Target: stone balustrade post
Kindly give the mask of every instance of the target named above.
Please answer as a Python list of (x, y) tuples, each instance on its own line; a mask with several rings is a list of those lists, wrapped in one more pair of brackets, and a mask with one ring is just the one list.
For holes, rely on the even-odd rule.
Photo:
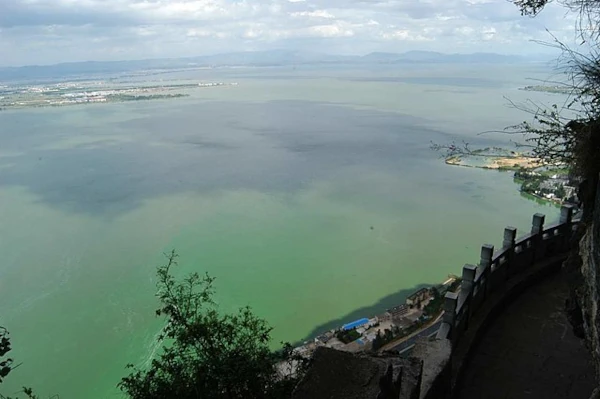
[(572, 234), (572, 226), (573, 220), (574, 206), (570, 204), (566, 204), (561, 207), (559, 223), (562, 225), (560, 229), (561, 241), (560, 250), (567, 250), (569, 247)]
[(481, 253), (479, 265), (482, 275), (482, 286), (479, 288), (485, 290), (484, 296), (487, 297), (490, 293), (491, 284), (489, 284), (489, 279), (491, 271), (491, 267), (492, 259), (494, 251), (494, 246), (490, 244), (484, 244), (481, 249)]
[(444, 299), (444, 310), (443, 321), (451, 326), (451, 331), (450, 333), (452, 337), (455, 327), (456, 314), (456, 310), (458, 302), (458, 294), (451, 292), (446, 292)]
[(531, 234), (535, 236), (532, 237), (533, 253), (533, 263), (543, 259), (545, 252), (543, 238), (543, 234), (545, 218), (545, 214), (537, 213), (533, 215)]
[[(461, 293), (466, 296), (466, 302), (472, 304), (475, 291), (475, 280), (477, 273), (478, 267), (475, 265), (465, 264), (463, 268), (461, 286)], [(468, 328), (469, 322), (471, 315), (473, 307), (472, 305), (468, 305), (469, 312), (465, 314), (466, 320), (465, 319), (466, 324), (465, 328)]]
[(482, 270), (483, 269), (490, 267), (493, 254), (494, 250), (494, 246), (490, 244), (484, 244), (481, 249), (481, 253), (479, 266)]
[(517, 233), (517, 229), (511, 226), (507, 226), (504, 231), (503, 248), (504, 249), (506, 249), (514, 247), (515, 245)]
[(544, 225), (545, 219), (545, 215), (540, 213), (537, 213), (533, 215), (531, 234), (539, 234), (543, 232)]
[(572, 223), (574, 208), (574, 206), (570, 204), (565, 204), (561, 206), (560, 219), (560, 223), (563, 224), (563, 223), (570, 224)]
[(477, 266), (468, 264), (466, 264), (463, 268), (461, 286), (461, 291), (468, 293), (472, 293), (474, 282), (476, 275), (477, 270)]
[(511, 226), (507, 226), (504, 231), (503, 244), (503, 250), (505, 251), (506, 263), (504, 267), (506, 271), (506, 278), (508, 279), (511, 275), (513, 270), (518, 270), (518, 266), (516, 265), (515, 252), (514, 250), (516, 241), (517, 233), (517, 229)]

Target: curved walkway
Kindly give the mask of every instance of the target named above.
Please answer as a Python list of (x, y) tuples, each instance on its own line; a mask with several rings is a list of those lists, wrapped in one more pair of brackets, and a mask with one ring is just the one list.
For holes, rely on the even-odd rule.
[(563, 310), (568, 291), (564, 284), (560, 272), (533, 286), (511, 303), (490, 326), (483, 336), (464, 372), (464, 377), (458, 388), (456, 397), (461, 399), (538, 398), (552, 399), (556, 398), (567, 399), (589, 398), (596, 385), (591, 357), (581, 340), (574, 336)]

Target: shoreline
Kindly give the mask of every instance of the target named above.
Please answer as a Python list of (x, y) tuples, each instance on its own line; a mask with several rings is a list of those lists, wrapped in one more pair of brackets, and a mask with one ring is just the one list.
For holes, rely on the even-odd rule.
[(381, 310), (378, 314), (365, 316), (353, 321), (346, 320), (345, 324), (319, 333), (302, 341), (293, 344), (295, 351), (303, 356), (309, 357), (317, 347), (323, 346), (349, 352), (370, 352), (377, 353), (391, 346), (396, 346), (420, 334), (437, 323), (443, 314), (443, 297), (446, 292), (455, 292), (460, 289), (461, 278), (451, 274), (441, 283), (430, 285), (426, 285), (409, 294), (402, 303), (396, 303), (393, 307)]
[(447, 156), (444, 161), (447, 165), (500, 171), (503, 172), (514, 172), (513, 181), (520, 186), (518, 190), (523, 197), (559, 207), (567, 201), (554, 196), (545, 196), (543, 191), (540, 193), (523, 190), (523, 186), (527, 181), (527, 177), (521, 177), (519, 174), (527, 176), (546, 176), (546, 180), (552, 180), (555, 176), (547, 175), (548, 171), (556, 170), (557, 174), (561, 171), (558, 166), (557, 169), (550, 169), (545, 172), (535, 172), (535, 170), (546, 166), (539, 158), (532, 157), (517, 153), (511, 156), (482, 154), (475, 153), (473, 157), (485, 158), (485, 163), (480, 165), (476, 164), (470, 164), (464, 161), (461, 155)]
[(464, 164), (462, 156), (458, 155), (450, 156), (445, 158), (446, 165), (469, 167), (494, 170), (511, 170), (515, 171), (522, 168), (529, 169), (539, 168), (544, 166), (543, 162), (538, 158), (523, 155), (516, 152), (514, 156), (475, 154), (471, 156), (476, 157), (485, 158), (486, 163), (482, 165), (476, 165), (465, 163)]

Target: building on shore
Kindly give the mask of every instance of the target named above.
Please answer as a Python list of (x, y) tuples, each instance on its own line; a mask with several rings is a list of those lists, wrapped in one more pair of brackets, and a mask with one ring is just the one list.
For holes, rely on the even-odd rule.
[(407, 315), (411, 309), (409, 305), (407, 304), (402, 304), (389, 309), (385, 312), (390, 314), (392, 320), (401, 318)]
[(332, 330), (331, 330), (316, 337), (314, 340), (316, 345), (326, 345), (335, 335), (334, 331)]
[(345, 324), (342, 326), (342, 330), (346, 331), (349, 330), (358, 328), (363, 326), (369, 324), (369, 319), (367, 318), (364, 318)]
[(429, 288), (422, 288), (408, 297), (406, 300), (406, 304), (411, 308), (421, 308), (422, 306), (422, 302), (428, 300), (431, 295), (430, 290)]
[(376, 316), (376, 318), (380, 323), (383, 322), (387, 322), (392, 320), (392, 316), (390, 312), (388, 311), (385, 312)]

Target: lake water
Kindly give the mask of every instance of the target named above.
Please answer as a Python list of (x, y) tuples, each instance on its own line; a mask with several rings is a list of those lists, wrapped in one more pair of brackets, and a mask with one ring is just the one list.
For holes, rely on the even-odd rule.
[(155, 270), (164, 260), (162, 253), (175, 247), (180, 255), (180, 272), (205, 271), (216, 277), (217, 300), (224, 312), (248, 305), (273, 325), (274, 342), (301, 340), (327, 328), (376, 313), (400, 302), (419, 285), (442, 282), (449, 273), (459, 274), (464, 263), (477, 261), (481, 243), (499, 244), (506, 224), (528, 230), (533, 212), (546, 212), (549, 222), (557, 217), (557, 209), (521, 198), (509, 173), (447, 166), (429, 147), (431, 141), (467, 140), (486, 145), (507, 143), (504, 135), (476, 135), (483, 131), (500, 129), (529, 117), (506, 106), (505, 95), (514, 100), (563, 101), (561, 96), (518, 91), (530, 77), (549, 77), (533, 67), (438, 66), (426, 68), (364, 70), (293, 68), (198, 71), (161, 75), (160, 79), (238, 81), (238, 86), (198, 89), (191, 97), (174, 100), (0, 112), (0, 279), (2, 324), (11, 331), (16, 361), (24, 363), (3, 383), (4, 394), (14, 393), (23, 385), (34, 387), (41, 395), (57, 394), (66, 399), (119, 397), (115, 385), (126, 372), (126, 363), (145, 364), (155, 349), (153, 340), (162, 322), (154, 317)]

